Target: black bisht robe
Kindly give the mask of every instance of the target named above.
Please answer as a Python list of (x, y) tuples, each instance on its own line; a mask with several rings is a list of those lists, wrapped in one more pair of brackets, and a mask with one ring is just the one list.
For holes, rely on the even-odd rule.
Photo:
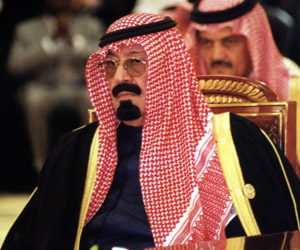
[[(95, 122), (63, 136), (49, 156), (42, 170), (38, 187), (10, 230), (4, 242), (2, 250), (14, 249), (12, 250), (29, 250), (78, 249), (78, 245), (75, 244), (79, 222), (80, 212), (83, 199), (90, 147), (95, 132), (98, 124)], [(245, 118), (230, 113), (230, 122), (233, 141), (239, 158), (240, 168), (246, 183), (251, 183), (255, 188), (256, 194), (255, 198), (249, 200), (256, 221), (262, 234), (296, 230), (298, 229), (294, 204), (290, 198), (281, 168), (272, 148), (269, 143), (256, 125)], [(300, 182), (287, 159), (281, 153), (281, 157), (286, 173), (297, 206), (298, 214), (300, 211)], [(226, 179), (227, 183), (231, 181)]]

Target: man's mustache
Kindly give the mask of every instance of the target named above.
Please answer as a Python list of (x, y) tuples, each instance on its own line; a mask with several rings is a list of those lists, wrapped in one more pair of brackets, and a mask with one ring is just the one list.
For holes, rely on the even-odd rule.
[(139, 86), (135, 84), (131, 83), (130, 83), (124, 82), (126, 83), (122, 83), (117, 85), (113, 88), (112, 93), (114, 97), (117, 97), (118, 94), (124, 91), (128, 92), (132, 92), (136, 94), (136, 95), (140, 95), (141, 94), (141, 90)]
[(213, 66), (218, 66), (223, 65), (227, 67), (232, 68), (233, 66), (231, 62), (227, 62), (222, 60), (216, 60), (218, 61), (213, 61), (211, 64), (211, 68), (215, 67)]

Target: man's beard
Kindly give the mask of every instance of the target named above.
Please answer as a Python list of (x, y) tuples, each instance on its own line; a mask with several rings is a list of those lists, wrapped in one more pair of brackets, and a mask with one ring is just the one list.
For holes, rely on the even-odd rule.
[[(133, 104), (131, 100), (122, 100), (124, 101), (120, 101), (120, 105), (117, 109), (116, 114), (119, 120), (124, 121), (130, 121), (135, 120), (141, 117), (141, 115), (142, 115), (140, 110), (137, 106)], [(139, 86), (138, 85), (126, 82), (122, 82), (124, 83), (119, 84), (113, 88), (112, 93), (114, 97), (117, 97), (119, 93), (123, 92), (124, 91), (131, 92), (137, 95), (141, 95), (141, 90)]]
[(141, 115), (142, 115), (140, 110), (137, 106), (133, 104), (131, 100), (123, 100), (125, 101), (120, 101), (120, 105), (117, 110), (116, 113), (117, 116), (119, 120), (124, 121), (130, 121), (135, 120), (141, 117)]

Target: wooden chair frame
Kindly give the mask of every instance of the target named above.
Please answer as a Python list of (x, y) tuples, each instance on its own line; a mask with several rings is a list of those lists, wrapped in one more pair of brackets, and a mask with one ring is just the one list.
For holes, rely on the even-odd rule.
[(203, 76), (198, 76), (199, 86), (206, 99), (207, 102), (211, 104), (214, 103), (232, 103), (265, 102), (274, 102), (278, 101), (278, 97), (276, 95), (271, 89), (267, 87), (265, 83), (253, 79), (242, 77), (231, 76), (221, 75), (207, 75)]

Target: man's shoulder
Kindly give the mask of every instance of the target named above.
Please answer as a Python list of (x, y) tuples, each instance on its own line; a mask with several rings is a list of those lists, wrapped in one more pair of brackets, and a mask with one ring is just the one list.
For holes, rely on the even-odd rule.
[(82, 145), (86, 146), (90, 144), (97, 128), (98, 126), (98, 122), (93, 122), (73, 130), (63, 135), (59, 140), (54, 149), (55, 150), (60, 150), (67, 147), (68, 149), (70, 146), (75, 147), (82, 147)]
[(49, 176), (49, 173), (53, 173), (54, 177), (58, 172), (64, 171), (68, 172), (72, 169), (77, 168), (81, 172), (82, 166), (86, 166), (87, 163), (91, 145), (95, 132), (98, 126), (98, 122), (94, 122), (65, 134), (61, 137), (51, 151), (48, 157), (42, 170), (43, 175)]
[(83, 133), (87, 133), (89, 131), (95, 131), (98, 125), (98, 121), (94, 121), (96, 122), (89, 123), (75, 129), (70, 132), (72, 134)]
[(98, 126), (98, 121), (96, 121), (82, 126), (73, 130), (68, 133), (67, 133), (62, 137), (92, 137), (94, 134)]
[(290, 59), (286, 57), (284, 57), (283, 60), (284, 65), (288, 68), (289, 72), (289, 75), (290, 73), (292, 79), (295, 78), (296, 78), (300, 79), (300, 68), (297, 63)]
[(241, 133), (242, 134), (250, 129), (259, 130), (259, 128), (255, 123), (244, 117), (230, 112), (224, 112), (226, 113), (214, 114), (214, 121), (215, 127), (218, 122), (219, 126), (223, 126), (227, 123), (229, 128), (232, 130), (239, 130)]
[(291, 79), (290, 82), (290, 100), (297, 101), (298, 101), (299, 97), (300, 89), (300, 67), (295, 62), (288, 58), (284, 58), (284, 63), (287, 68), (288, 68)]
[(46, 25), (45, 19), (47, 19), (44, 15), (41, 15), (27, 19), (24, 20), (18, 23), (16, 27), (17, 33), (22, 33), (26, 34), (27, 32), (31, 32), (35, 33), (33, 31), (40, 33), (40, 32), (47, 33), (48, 28), (47, 27), (47, 23)]

